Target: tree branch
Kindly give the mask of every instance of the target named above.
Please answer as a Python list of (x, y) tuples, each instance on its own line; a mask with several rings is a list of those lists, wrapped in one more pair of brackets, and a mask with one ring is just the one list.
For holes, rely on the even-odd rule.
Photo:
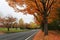
[(40, 21), (38, 16), (34, 14), (34, 16), (39, 23)]
[(51, 11), (51, 9), (47, 12), (47, 15), (48, 17)]
[[(50, 5), (48, 9), (48, 10), (51, 9), (52, 5), (56, 2), (53, 0)], [(48, 5), (49, 5), (49, 4), (48, 3)]]
[(40, 8), (40, 6), (38, 4), (36, 0), (35, 1), (35, 2), (39, 12), (42, 14), (44, 14), (42, 12), (42, 8)]

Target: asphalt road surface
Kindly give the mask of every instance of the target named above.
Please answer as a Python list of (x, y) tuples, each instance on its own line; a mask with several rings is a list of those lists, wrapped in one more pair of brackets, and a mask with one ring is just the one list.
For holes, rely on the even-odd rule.
[(31, 30), (29, 31), (24, 32), (14, 33), (8, 34), (0, 35), (0, 40), (32, 40), (33, 36), (40, 30)]

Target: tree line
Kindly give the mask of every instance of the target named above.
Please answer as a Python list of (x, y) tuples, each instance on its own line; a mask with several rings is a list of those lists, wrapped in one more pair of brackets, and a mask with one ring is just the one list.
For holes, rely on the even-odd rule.
[(39, 28), (39, 25), (34, 22), (26, 23), (25, 24), (22, 18), (17, 22), (17, 18), (11, 17), (6, 17), (4, 18), (0, 17), (0, 27), (5, 28), (7, 28), (9, 32), (9, 28), (14, 28), (18, 29), (16, 28), (25, 29), (33, 29), (36, 28), (34, 29)]

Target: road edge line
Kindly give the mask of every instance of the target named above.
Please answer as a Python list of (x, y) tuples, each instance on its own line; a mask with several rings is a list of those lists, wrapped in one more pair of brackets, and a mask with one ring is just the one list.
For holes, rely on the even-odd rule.
[(27, 40), (33, 36), (36, 32), (34, 33), (25, 39), (26, 40)]

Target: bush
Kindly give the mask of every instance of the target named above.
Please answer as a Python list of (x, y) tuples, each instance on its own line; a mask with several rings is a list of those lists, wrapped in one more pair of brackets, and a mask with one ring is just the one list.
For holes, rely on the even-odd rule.
[(48, 29), (51, 30), (60, 30), (60, 21), (58, 20), (54, 20), (52, 23), (48, 24)]

